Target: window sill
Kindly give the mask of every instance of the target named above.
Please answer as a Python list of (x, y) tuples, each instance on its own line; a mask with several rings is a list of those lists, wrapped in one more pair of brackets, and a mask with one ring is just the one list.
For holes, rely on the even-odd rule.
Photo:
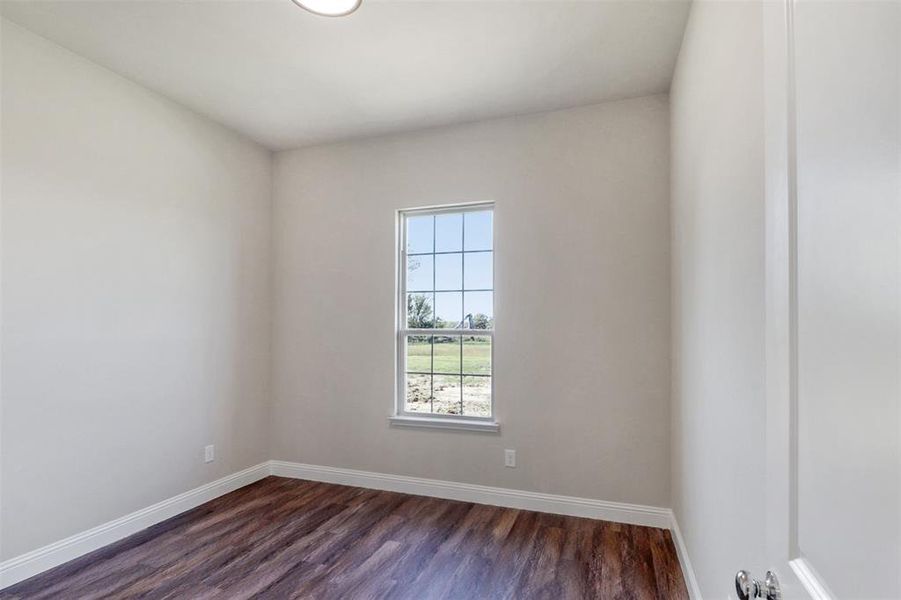
[(400, 427), (428, 428), (435, 429), (454, 430), (469, 431), (491, 433), (499, 433), (500, 429), (500, 424), (493, 421), (474, 421), (458, 419), (438, 418), (403, 416), (390, 416), (388, 418), (390, 425)]

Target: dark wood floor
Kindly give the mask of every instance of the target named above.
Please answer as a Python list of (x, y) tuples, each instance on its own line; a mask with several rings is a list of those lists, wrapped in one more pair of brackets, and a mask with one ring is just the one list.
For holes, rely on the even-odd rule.
[(232, 599), (243, 598), (363, 599), (380, 598), (420, 600), (430, 598), (476, 599), (489, 598), (530, 599), (534, 598), (685, 599), (687, 595), (670, 534), (665, 530), (289, 479), (269, 477), (1, 592), (0, 599), (49, 598), (57, 599), (124, 598)]

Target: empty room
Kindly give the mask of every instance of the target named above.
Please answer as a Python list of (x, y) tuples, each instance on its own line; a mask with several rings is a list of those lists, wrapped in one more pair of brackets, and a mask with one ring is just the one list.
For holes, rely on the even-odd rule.
[(901, 600), (901, 0), (0, 0), (0, 600), (169, 599), (438, 600)]

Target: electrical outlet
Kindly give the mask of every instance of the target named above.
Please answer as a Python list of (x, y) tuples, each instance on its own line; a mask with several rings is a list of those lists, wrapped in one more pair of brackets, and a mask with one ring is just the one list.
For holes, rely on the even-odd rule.
[(215, 449), (214, 445), (207, 445), (204, 449), (204, 462), (207, 463), (213, 462), (215, 458)]
[(510, 468), (516, 468), (516, 451), (512, 449), (506, 449), (504, 453), (504, 461), (505, 467)]

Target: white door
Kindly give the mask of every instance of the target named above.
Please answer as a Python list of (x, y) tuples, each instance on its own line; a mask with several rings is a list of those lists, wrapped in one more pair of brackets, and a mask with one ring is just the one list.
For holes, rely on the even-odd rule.
[(784, 598), (835, 598), (864, 599), (901, 598), (901, 293), (901, 1), (799, 0), (766, 4), (767, 199), (768, 210), (767, 305), (767, 560), (781, 582)]

